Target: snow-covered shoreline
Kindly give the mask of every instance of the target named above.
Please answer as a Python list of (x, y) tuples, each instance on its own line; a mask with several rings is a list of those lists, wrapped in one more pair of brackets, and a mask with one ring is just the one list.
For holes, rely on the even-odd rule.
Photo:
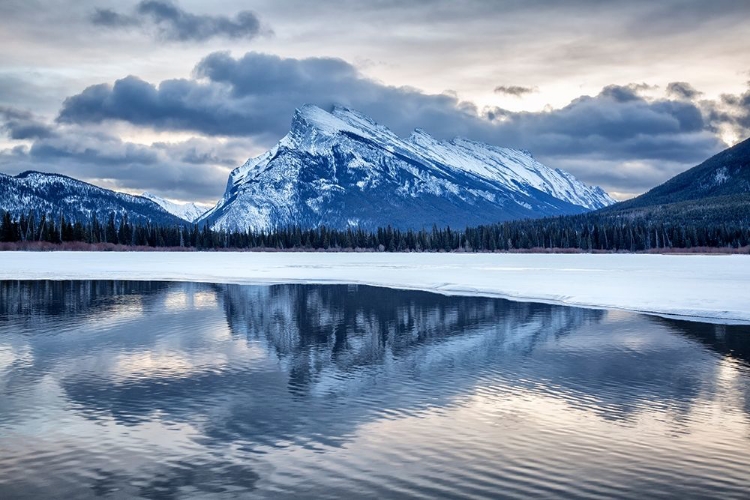
[(1, 252), (0, 257), (0, 280), (155, 280), (250, 284), (289, 283), (346, 283), (421, 290), (453, 295), (475, 295), (594, 308), (616, 309), (716, 323), (750, 323), (750, 257), (742, 255), (652, 255), (618, 254), (597, 255), (583, 254), (435, 254), (265, 253), (157, 252), (149, 253), (123, 252)]

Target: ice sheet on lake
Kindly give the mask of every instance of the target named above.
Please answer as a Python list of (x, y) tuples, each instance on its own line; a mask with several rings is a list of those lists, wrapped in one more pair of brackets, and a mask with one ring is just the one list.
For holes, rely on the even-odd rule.
[(173, 253), (57, 252), (47, 253), (25, 252), (1, 252), (0, 257), (0, 279), (99, 279), (191, 281), (225, 283), (270, 283), (291, 282), (364, 284), (397, 288), (425, 290), (448, 294), (494, 296), (517, 300), (546, 302), (586, 307), (620, 309), (720, 323), (750, 323), (750, 257), (741, 255), (730, 256), (609, 254), (605, 255), (471, 254), (305, 253), (219, 253), (205, 252)]

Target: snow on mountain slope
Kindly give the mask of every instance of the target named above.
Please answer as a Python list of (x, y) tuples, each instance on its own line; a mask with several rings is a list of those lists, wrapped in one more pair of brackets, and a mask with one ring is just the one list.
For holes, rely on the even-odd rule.
[(143, 223), (148, 222), (166, 225), (183, 225), (185, 221), (169, 213), (152, 201), (141, 197), (107, 190), (63, 175), (34, 172), (25, 172), (16, 176), (0, 175), (0, 211), (7, 211), (15, 218), (34, 212), (39, 218), (43, 215), (58, 217), (62, 214), (68, 221), (89, 221), (95, 216), (100, 221), (106, 221), (113, 213), (117, 221), (126, 216), (132, 222)]
[(459, 138), (446, 142), (436, 140), (418, 128), (408, 140), (421, 149), (423, 155), (437, 162), (454, 166), (474, 173), (485, 178), (498, 181), (525, 191), (527, 187), (532, 187), (558, 198), (589, 209), (598, 209), (616, 202), (599, 187), (589, 187), (577, 180), (570, 174), (558, 169), (554, 170), (535, 160), (529, 152), (506, 148), (500, 148)]
[(371, 228), (388, 225), (404, 228), (430, 227), (434, 224), (458, 227), (522, 218), (572, 214), (607, 206), (615, 201), (599, 188), (586, 186), (566, 172), (550, 169), (523, 151), (495, 147), (462, 139), (439, 141), (418, 129), (406, 140), (366, 116), (348, 108), (336, 107), (329, 113), (315, 106), (307, 105), (295, 111), (290, 132), (271, 150), (250, 160), (230, 174), (223, 199), (200, 219), (217, 229), (263, 230), (287, 225), (340, 227), (359, 226)]
[(145, 191), (141, 196), (154, 202), (168, 212), (176, 216), (189, 222), (193, 222), (200, 218), (204, 213), (213, 206), (193, 202), (187, 203), (175, 203)]
[(511, 187), (513, 184), (523, 190), (525, 186), (532, 187), (558, 198), (589, 209), (598, 209), (616, 202), (599, 187), (589, 187), (577, 180), (570, 174), (558, 169), (552, 169), (535, 160), (530, 152), (506, 148), (502, 148), (461, 138), (456, 138), (450, 141), (438, 141), (421, 129), (416, 129), (406, 141), (402, 141), (391, 132), (360, 113), (345, 107), (334, 107), (332, 114), (346, 123), (357, 128), (360, 133), (375, 127), (390, 140), (409, 143), (414, 154), (430, 159), (435, 163), (456, 167), (493, 181), (499, 181)]

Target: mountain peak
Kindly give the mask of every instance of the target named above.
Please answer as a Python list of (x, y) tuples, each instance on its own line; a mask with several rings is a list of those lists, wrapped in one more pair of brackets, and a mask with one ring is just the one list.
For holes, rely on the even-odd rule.
[(580, 182), (571, 175), (556, 172), (518, 150), (507, 149), (462, 139), (441, 141), (416, 128), (408, 139), (403, 139), (368, 116), (344, 106), (334, 106), (330, 112), (309, 103), (295, 110), (291, 131), (275, 147), (232, 171), (223, 200), (199, 220), (217, 229), (264, 229), (294, 225), (312, 227), (323, 225), (340, 228), (349, 226), (417, 228), (434, 224), (456, 226), (483, 224), (513, 219), (578, 213), (608, 205), (612, 200), (603, 193)]
[(194, 222), (212, 207), (205, 205), (191, 202), (185, 203), (176, 203), (163, 198), (148, 192), (144, 192), (140, 196), (155, 203), (167, 212), (189, 222)]
[(387, 130), (387, 129), (368, 116), (358, 111), (352, 109), (345, 106), (335, 105), (330, 113), (349, 125), (358, 129), (364, 129)]
[(306, 104), (295, 110), (292, 122), (292, 132), (305, 133), (311, 129), (315, 129), (321, 132), (328, 133), (336, 133), (342, 130), (349, 128), (345, 122), (336, 117), (317, 106), (310, 104)]
[(379, 124), (369, 116), (345, 106), (334, 105), (330, 113), (313, 104), (306, 104), (295, 110), (292, 122), (292, 135), (299, 136), (307, 136), (312, 130), (317, 134), (323, 134), (327, 136), (333, 136), (342, 132), (350, 133), (371, 139), (379, 137), (388, 141), (398, 140), (397, 136), (388, 128)]

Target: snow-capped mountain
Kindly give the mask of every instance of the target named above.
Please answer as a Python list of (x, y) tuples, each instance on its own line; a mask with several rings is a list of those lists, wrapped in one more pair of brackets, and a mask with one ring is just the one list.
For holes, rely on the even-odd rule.
[(403, 139), (366, 116), (348, 108), (336, 107), (330, 113), (310, 104), (295, 111), (290, 132), (268, 152), (249, 160), (230, 174), (223, 200), (199, 219), (199, 223), (207, 222), (215, 229), (267, 229), (291, 225), (310, 227), (322, 225), (339, 228), (350, 226), (417, 228), (448, 225), (458, 227), (522, 218), (573, 214), (603, 207), (615, 202), (601, 188), (586, 186), (568, 173), (545, 166), (524, 151), (496, 147), (463, 139), (440, 142), (418, 128), (409, 138)]
[(58, 217), (62, 215), (69, 221), (89, 221), (95, 216), (101, 222), (106, 222), (112, 213), (118, 221), (126, 215), (130, 222), (139, 223), (151, 222), (155, 224), (172, 225), (185, 225), (186, 221), (169, 213), (149, 199), (104, 189), (63, 175), (28, 171), (16, 176), (0, 175), (0, 211), (6, 211), (17, 217), (34, 212), (39, 218), (43, 215)]
[(204, 213), (212, 207), (211, 205), (206, 205), (192, 202), (183, 204), (172, 202), (153, 194), (144, 191), (140, 196), (154, 202), (168, 212), (176, 216), (189, 222), (193, 222), (200, 218)]

